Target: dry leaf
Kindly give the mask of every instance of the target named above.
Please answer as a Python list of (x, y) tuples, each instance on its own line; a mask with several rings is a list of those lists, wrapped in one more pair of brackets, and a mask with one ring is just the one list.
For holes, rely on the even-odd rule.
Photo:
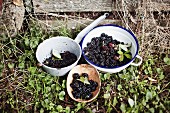
[(135, 24), (137, 24), (136, 20), (130, 15), (130, 17), (131, 21)]
[(1, 17), (2, 9), (2, 2), (4, 1), (0, 0), (0, 15)]
[(23, 5), (21, 0), (13, 0), (13, 3), (18, 6), (22, 6)]

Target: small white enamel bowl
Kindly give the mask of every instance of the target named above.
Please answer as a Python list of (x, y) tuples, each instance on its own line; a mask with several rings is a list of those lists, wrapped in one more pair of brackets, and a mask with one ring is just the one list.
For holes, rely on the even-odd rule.
[[(104, 33), (108, 35), (113, 37), (113, 39), (115, 39), (121, 42), (132, 44), (131, 49), (132, 57), (131, 61), (126, 64), (122, 66), (118, 66), (113, 68), (108, 68), (100, 66), (97, 65), (92, 62), (85, 56), (84, 51), (83, 54), (83, 55), (85, 59), (89, 64), (93, 66), (97, 69), (103, 72), (114, 73), (120, 72), (120, 71), (124, 69), (130, 65), (138, 66), (142, 63), (142, 59), (138, 54), (139, 49), (139, 45), (137, 39), (132, 32), (120, 26), (109, 24), (105, 25), (99, 26), (93, 29), (88, 33), (85, 35), (82, 41), (82, 50), (85, 48), (83, 47), (87, 47), (87, 43), (92, 41), (90, 40), (95, 37), (98, 37), (102, 34), (100, 33)], [(141, 59), (140, 60), (138, 63), (134, 63), (135, 58)]]
[[(76, 66), (81, 56), (81, 48), (79, 44), (74, 41), (74, 40), (67, 37), (59, 36), (55, 37), (53, 37), (46, 40), (41, 43), (38, 47), (36, 53), (36, 57), (39, 63), (43, 66), (44, 70), (52, 75), (57, 76), (62, 76), (64, 75), (69, 71), (75, 66)], [(52, 55), (51, 51), (53, 50), (51, 49), (54, 49), (58, 51), (59, 53), (63, 53), (64, 51), (68, 51), (75, 54), (77, 57), (77, 61), (73, 63), (73, 64), (66, 67), (60, 68), (55, 68), (49, 67), (43, 64), (43, 63), (45, 59), (50, 57)]]

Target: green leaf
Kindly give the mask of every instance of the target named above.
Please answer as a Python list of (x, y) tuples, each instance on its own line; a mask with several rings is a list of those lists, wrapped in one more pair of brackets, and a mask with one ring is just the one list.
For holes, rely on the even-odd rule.
[(27, 38), (26, 37), (24, 42), (26, 46), (29, 46), (29, 39)]
[(23, 69), (25, 66), (25, 62), (20, 62), (22, 63), (19, 63), (18, 67), (21, 69)]
[(59, 59), (61, 59), (61, 55), (60, 54), (56, 49), (52, 49), (52, 55)]
[(156, 68), (158, 74), (160, 74), (162, 72), (161, 68)]
[(28, 67), (28, 71), (32, 74), (35, 74), (37, 68), (35, 67), (31, 67), (29, 69)]
[(151, 74), (152, 76), (152, 69), (149, 65), (148, 70), (150, 75)]
[(129, 59), (133, 58), (132, 57), (131, 54), (129, 54), (125, 53), (124, 55)]
[(66, 88), (66, 80), (63, 80), (62, 83), (62, 88)]
[(122, 85), (120, 83), (117, 87), (118, 90), (120, 91), (122, 89)]
[(128, 45), (124, 44), (119, 44), (119, 48), (123, 49), (124, 51), (128, 51), (128, 49), (126, 49), (132, 45), (130, 44), (126, 44)]
[(47, 87), (49, 86), (45, 87), (46, 93), (50, 92), (51, 91), (51, 87)]
[(35, 48), (38, 44), (38, 40), (36, 40), (32, 39), (30, 42), (30, 46), (31, 48)]
[(169, 65), (170, 65), (170, 58), (166, 57), (163, 59), (166, 64)]
[(110, 73), (106, 73), (105, 75), (104, 73), (104, 78), (105, 80), (110, 79)]
[(70, 111), (70, 107), (67, 106), (65, 109), (65, 111), (66, 113), (70, 113), (71, 109)]
[(61, 90), (61, 88), (59, 84), (56, 85), (56, 90), (59, 91)]
[(81, 76), (80, 79), (76, 79), (84, 83), (85, 84), (90, 84), (87, 77), (85, 77)]
[(35, 84), (34, 80), (30, 80), (28, 84), (33, 88), (34, 88), (34, 82)]
[(57, 85), (53, 84), (51, 86), (52, 91), (53, 90), (55, 90), (55, 86)]
[(116, 97), (114, 97), (113, 103), (113, 107), (114, 105), (115, 107), (118, 102)]
[(39, 92), (41, 89), (41, 87), (37, 85), (36, 86), (36, 90)]
[(110, 93), (106, 93), (105, 95), (104, 93), (104, 98), (107, 99), (110, 97)]
[(149, 99), (152, 99), (152, 93), (149, 91), (147, 91), (146, 96), (146, 101), (148, 102)]
[(83, 107), (81, 103), (78, 103), (76, 106), (78, 107), (74, 110), (77, 112), (78, 111)]
[(163, 71), (159, 76), (160, 81), (161, 80), (164, 79)]
[(145, 106), (146, 106), (146, 101), (143, 97), (142, 101), (142, 105)]
[(155, 112), (154, 108), (150, 108), (149, 110), (151, 113), (155, 113)]
[(94, 113), (91, 108), (87, 108), (87, 113)]
[(134, 107), (134, 103), (133, 99), (129, 98), (128, 97), (128, 102), (132, 109), (133, 105)]
[(61, 91), (59, 94), (59, 98), (60, 100), (64, 100), (65, 92), (66, 91)]
[(49, 104), (49, 100), (47, 99), (44, 100), (45, 104)]
[(10, 69), (14, 68), (14, 63), (8, 63), (8, 66)]
[(160, 108), (159, 113), (163, 113), (163, 112)]
[(120, 49), (117, 53), (120, 55), (123, 54), (123, 53)]
[(44, 109), (42, 107), (40, 110), (40, 113), (44, 113)]
[(123, 113), (127, 112), (126, 111), (126, 108), (124, 103), (122, 101), (120, 108)]
[(104, 88), (108, 91), (110, 91), (110, 84), (108, 84), (107, 87)]
[(8, 54), (10, 55), (12, 53), (11, 49), (8, 49)]
[(144, 72), (147, 76), (149, 73), (147, 69), (145, 69)]
[(58, 112), (62, 112), (63, 111), (63, 107), (60, 105), (58, 105), (57, 108)]
[(124, 55), (122, 54), (121, 54), (119, 60), (121, 63), (124, 59)]
[(52, 111), (52, 109), (56, 109), (54, 108), (55, 104), (51, 102), (48, 107), (48, 109)]

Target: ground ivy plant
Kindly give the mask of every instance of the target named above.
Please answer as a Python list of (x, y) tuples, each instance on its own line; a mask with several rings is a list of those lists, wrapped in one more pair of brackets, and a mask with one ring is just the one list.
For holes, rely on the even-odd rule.
[[(166, 72), (164, 66), (169, 66), (169, 59), (168, 54), (164, 57), (154, 55), (148, 56), (144, 60), (142, 65), (138, 67), (130, 66), (122, 71), (118, 73), (113, 74), (105, 73), (100, 72), (101, 82), (102, 80), (102, 86), (99, 94), (97, 98), (93, 101), (89, 103), (79, 103), (74, 101), (68, 96), (66, 88), (66, 76), (62, 77), (55, 77), (45, 72), (42, 68), (37, 65), (38, 63), (35, 57), (36, 46), (45, 39), (53, 36), (53, 34), (47, 33), (42, 30), (40, 26), (34, 24), (31, 26), (30, 24), (30, 30), (25, 33), (19, 35), (14, 38), (9, 37), (7, 40), (0, 40), (0, 49), (1, 47), (0, 56), (1, 61), (0, 66), (0, 111), (2, 112), (19, 112), (17, 113), (24, 112), (22, 113), (31, 112), (38, 112), (43, 113), (47, 112), (54, 113), (74, 113), (87, 112), (91, 113), (96, 112), (118, 113), (123, 112), (129, 113), (148, 112), (152, 113), (157, 112), (162, 113), (169, 112), (170, 108), (170, 81), (169, 77)], [(71, 32), (64, 28), (64, 32), (59, 32), (68, 36), (72, 36), (67, 34)]]

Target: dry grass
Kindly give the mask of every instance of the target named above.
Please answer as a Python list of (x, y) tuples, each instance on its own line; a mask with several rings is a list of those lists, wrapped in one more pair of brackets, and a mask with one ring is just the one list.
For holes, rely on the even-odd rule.
[[(115, 7), (120, 20), (114, 20), (114, 18), (109, 20), (107, 20), (102, 24), (109, 23), (107, 22), (116, 24), (121, 25), (131, 30), (137, 37), (140, 43), (140, 53), (143, 58), (149, 54), (155, 53), (160, 54), (164, 53), (169, 54), (170, 52), (170, 13), (167, 11), (170, 5), (169, 2), (165, 2), (165, 3), (160, 1), (158, 2), (153, 2), (150, 0), (143, 0), (143, 2), (139, 0), (138, 1), (134, 0), (130, 1), (126, 0), (118, 0), (114, 6), (113, 17), (115, 12)], [(63, 15), (51, 13), (43, 12), (46, 14), (46, 17), (45, 21), (39, 20), (38, 20), (40, 24), (46, 26), (46, 28), (56, 30), (59, 28), (64, 26), (69, 28), (77, 26), (87, 26), (90, 22), (94, 21), (92, 19), (88, 19), (75, 14), (74, 16), (68, 15)], [(55, 20), (50, 20), (50, 22), (48, 17), (47, 19), (47, 15), (51, 17), (56, 17)], [(132, 12), (135, 13), (135, 14), (132, 14)], [(135, 9), (135, 12), (134, 11), (134, 10), (131, 9)], [(61, 19), (62, 17), (62, 21), (61, 23)]]
[[(126, 7), (129, 6), (128, 3), (125, 3), (125, 0), (122, 0), (122, 3), (124, 3), (123, 7), (119, 7), (119, 4), (118, 7), (119, 9), (123, 9), (123, 14), (121, 19), (124, 25), (125, 26), (129, 29), (131, 29), (138, 38), (140, 42), (140, 52), (143, 57), (147, 56), (147, 52), (148, 54), (157, 53), (165, 53), (169, 54), (170, 52), (170, 14), (167, 10), (170, 5), (162, 2), (158, 3), (157, 2), (153, 2), (150, 0), (145, 0), (141, 3), (142, 2), (136, 2), (138, 3), (135, 11), (136, 15), (135, 13), (136, 17), (131, 15), (129, 9), (130, 11), (131, 7)], [(163, 10), (168, 12), (167, 13), (163, 13), (162, 9)], [(130, 18), (128, 19), (124, 20), (126, 19), (124, 18)]]

